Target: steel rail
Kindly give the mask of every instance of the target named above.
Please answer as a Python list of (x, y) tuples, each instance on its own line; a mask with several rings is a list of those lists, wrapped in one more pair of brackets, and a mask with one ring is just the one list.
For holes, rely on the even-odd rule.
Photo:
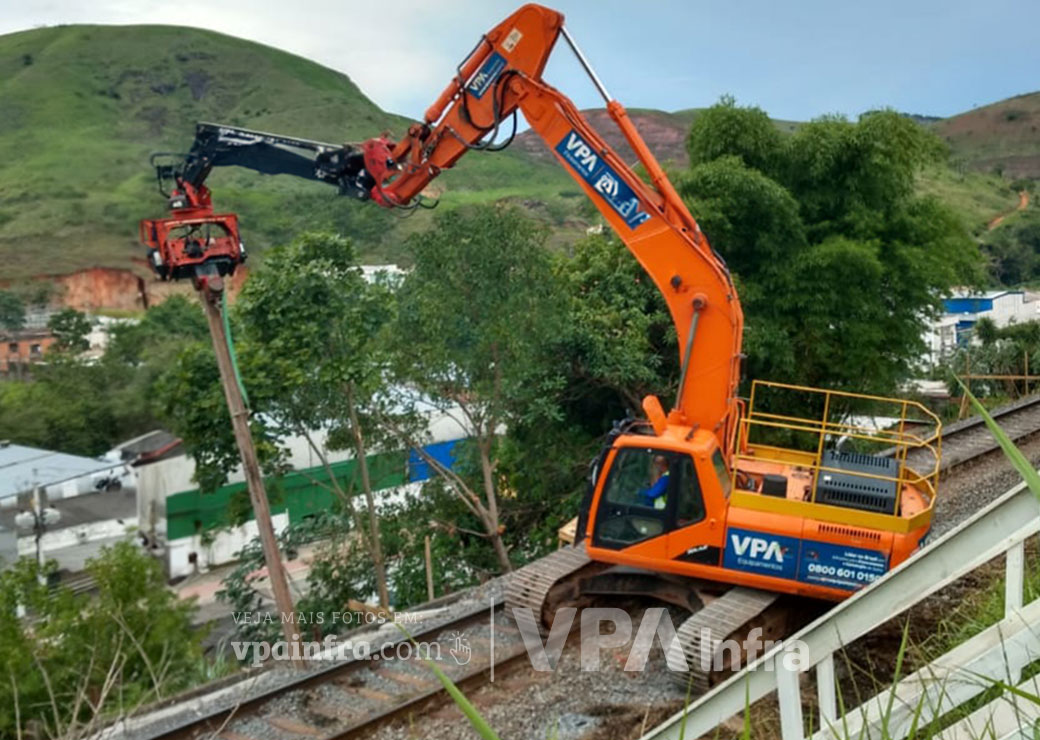
[[(290, 693), (309, 689), (342, 679), (353, 673), (361, 671), (376, 671), (380, 667), (406, 660), (395, 658), (377, 661), (365, 658), (338, 660), (331, 665), (290, 678), (286, 682), (244, 698), (229, 697), (214, 708), (207, 708), (201, 714), (168, 724), (156, 721), (149, 726), (134, 726), (133, 717), (126, 719), (95, 737), (113, 740), (118, 737), (132, 737), (136, 740), (186, 740), (190, 738), (219, 737), (221, 729), (241, 719), (259, 717), (270, 703)], [(437, 621), (418, 630), (378, 645), (371, 645), (368, 654), (381, 654), (388, 649), (395, 651), (400, 644), (411, 641), (420, 642), (489, 617), (504, 610), (504, 599), (497, 597), (443, 621)], [(362, 732), (420, 705), (444, 693), (444, 687), (439, 686), (416, 695), (409, 695), (385, 710), (361, 717), (352, 722), (348, 716), (343, 717), (343, 727), (321, 736), (326, 740), (341, 739), (360, 736)], [(478, 676), (488, 674), (492, 668), (502, 667), (519, 657), (513, 650), (494, 657), (492, 662), (457, 680), (471, 685)], [(192, 692), (195, 696), (187, 701), (198, 702), (204, 694)], [(429, 675), (430, 683), (437, 682), (432, 670)], [(139, 714), (137, 719), (147, 721), (147, 715)]]

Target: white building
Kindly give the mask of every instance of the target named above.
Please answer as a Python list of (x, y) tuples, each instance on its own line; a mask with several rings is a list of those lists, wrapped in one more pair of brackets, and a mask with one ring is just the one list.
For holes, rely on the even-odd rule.
[[(227, 520), (230, 496), (245, 493), (244, 475), (240, 467), (229, 475), (228, 483), (212, 493), (201, 493), (193, 479), (195, 469), (191, 456), (180, 454), (135, 468), (137, 494), (137, 521), (142, 538), (153, 552), (164, 560), (169, 578), (177, 578), (233, 561), (236, 555), (258, 533), (254, 520), (232, 527)], [(276, 532), (331, 505), (330, 495), (321, 482), (328, 478), (322, 462), (305, 437), (289, 437), (282, 442), (288, 451), (287, 463), (292, 472), (268, 481), (269, 496), (275, 486), (279, 487), (281, 503), (272, 506), (272, 522)], [(414, 453), (373, 450), (368, 458), (377, 505), (400, 501), (404, 494), (418, 491), (431, 474), (427, 464)], [(469, 435), (456, 414), (429, 409), (424, 451), (447, 467), (452, 466), (454, 445)], [(325, 451), (326, 458), (338, 480), (347, 480), (352, 477), (353, 453), (347, 450)], [(309, 435), (320, 449), (324, 449), (326, 436), (321, 430)]]
[(1040, 296), (1020, 290), (999, 290), (976, 293), (960, 289), (950, 298), (944, 300), (946, 312), (926, 330), (924, 338), (927, 345), (929, 362), (934, 365), (944, 357), (969, 341), (973, 333), (975, 325), (980, 318), (990, 318), (999, 329), (1015, 323), (1040, 320)]
[(370, 282), (375, 282), (377, 278), (386, 281), (395, 288), (405, 276), (408, 272), (395, 264), (382, 264), (380, 265), (361, 265), (360, 268), (366, 281)]

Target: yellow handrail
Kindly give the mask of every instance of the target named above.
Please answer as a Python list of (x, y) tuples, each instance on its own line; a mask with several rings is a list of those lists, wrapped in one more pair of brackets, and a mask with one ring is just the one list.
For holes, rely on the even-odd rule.
[[(814, 472), (810, 500), (815, 505), (820, 473), (845, 473), (849, 471), (826, 466), (822, 463), (827, 437), (839, 437), (887, 446), (893, 453), (899, 467), (895, 476), (856, 471), (857, 477), (895, 482), (899, 491), (906, 485), (913, 486), (927, 498), (929, 507), (934, 503), (941, 453), (941, 421), (934, 413), (916, 401), (764, 381), (754, 381), (745, 413), (740, 414), (733, 460), (792, 460), (792, 454), (804, 455), (805, 464), (799, 465)], [(818, 419), (764, 411), (755, 408), (764, 393), (769, 390), (791, 391), (799, 394), (816, 396), (822, 403), (823, 410)], [(829, 418), (835, 406), (834, 399), (890, 406), (889, 416), (897, 423), (897, 429), (878, 429), (847, 421), (833, 421)], [(773, 428), (817, 436), (811, 449), (787, 449), (770, 445), (756, 445), (751, 439), (754, 428)], [(911, 450), (923, 451), (932, 462), (931, 471), (925, 475), (908, 466), (907, 460)], [(907, 424), (924, 425), (927, 431), (907, 430)], [(892, 515), (899, 516), (899, 496)], [(734, 488), (738, 465), (733, 464)]]

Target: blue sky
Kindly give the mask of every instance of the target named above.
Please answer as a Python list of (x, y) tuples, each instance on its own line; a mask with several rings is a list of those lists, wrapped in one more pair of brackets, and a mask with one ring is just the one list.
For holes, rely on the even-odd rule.
[[(549, 4), (566, 13), (568, 25), (612, 94), (628, 106), (671, 110), (709, 105), (727, 92), (743, 103), (759, 105), (776, 118), (803, 120), (834, 111), (852, 115), (886, 105), (907, 112), (946, 116), (1040, 87), (1040, 4), (1032, 0), (901, 0), (858, 2), (804, 0), (782, 3), (765, 0), (659, 0), (655, 2), (560, 0)], [(162, 0), (32, 0), (0, 4), (0, 33), (59, 23), (165, 23), (205, 27), (287, 49), (349, 74), (380, 107), (417, 118), (451, 76), (455, 64), (484, 32), (518, 7), (515, 0), (397, 0), (390, 2), (347, 0), (252, 0)], [(599, 105), (598, 97), (562, 41), (545, 77), (584, 107)]]

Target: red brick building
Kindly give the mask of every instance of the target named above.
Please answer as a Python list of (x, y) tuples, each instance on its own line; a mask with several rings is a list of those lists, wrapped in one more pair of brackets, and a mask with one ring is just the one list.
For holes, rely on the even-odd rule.
[(16, 332), (0, 333), (0, 373), (17, 376), (22, 366), (40, 362), (49, 347), (54, 344), (55, 339), (48, 330), (44, 329), (27, 329)]

